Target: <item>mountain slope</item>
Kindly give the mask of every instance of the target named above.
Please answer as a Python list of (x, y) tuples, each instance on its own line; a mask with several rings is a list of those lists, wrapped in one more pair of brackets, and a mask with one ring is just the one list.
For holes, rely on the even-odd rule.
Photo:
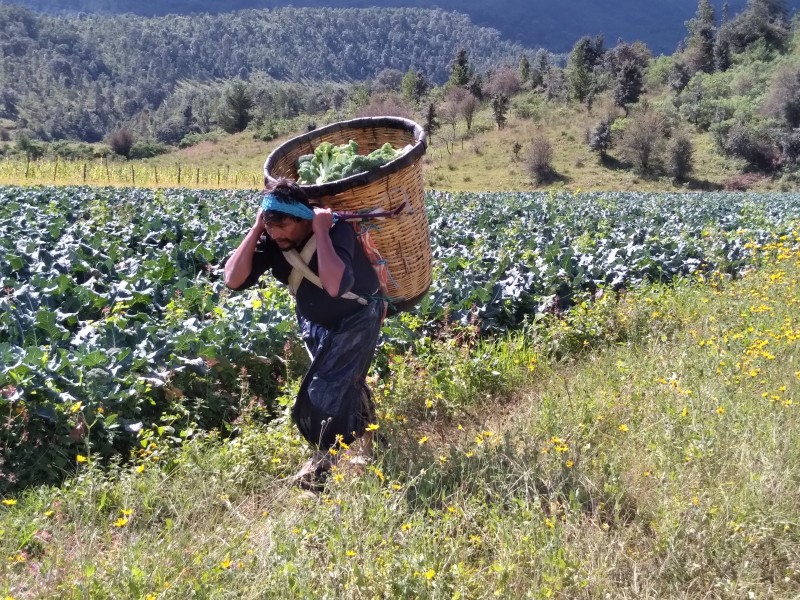
[[(488, 2), (453, 0), (439, 0), (432, 5), (445, 10), (465, 13), (478, 25), (496, 28), (505, 37), (529, 47), (544, 47), (553, 52), (567, 52), (580, 36), (602, 34), (612, 46), (619, 38), (629, 42), (642, 40), (656, 53), (672, 53), (686, 34), (685, 22), (694, 15), (698, 4), (693, 0), (660, 0), (645, 3), (638, 0), (620, 0), (600, 2), (589, 0), (573, 0), (567, 3), (555, 3), (544, 0), (506, 0), (502, 2)], [(279, 0), (232, 0), (226, 3), (215, 0), (179, 0), (167, 3), (147, 0), (132, 3), (119, 0), (14, 0), (14, 2), (47, 12), (82, 12), (133, 13), (141, 15), (162, 15), (170, 13), (224, 12), (248, 8), (277, 8), (288, 4)], [(374, 0), (297, 0), (290, 4), (300, 7), (370, 7), (375, 5)], [(385, 7), (431, 8), (429, 0), (390, 0), (380, 4)], [(739, 12), (746, 4), (745, 0), (730, 0), (731, 13)], [(800, 8), (800, 0), (786, 0), (790, 13)], [(719, 21), (722, 4), (722, 0), (713, 0)]]

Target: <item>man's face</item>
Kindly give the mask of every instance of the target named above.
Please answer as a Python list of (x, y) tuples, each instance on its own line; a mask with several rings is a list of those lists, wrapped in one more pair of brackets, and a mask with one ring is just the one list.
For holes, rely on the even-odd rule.
[(291, 217), (284, 218), (286, 219), (264, 221), (264, 226), (268, 235), (278, 246), (282, 250), (288, 250), (297, 247), (308, 238), (312, 230), (311, 221), (302, 219), (298, 220)]

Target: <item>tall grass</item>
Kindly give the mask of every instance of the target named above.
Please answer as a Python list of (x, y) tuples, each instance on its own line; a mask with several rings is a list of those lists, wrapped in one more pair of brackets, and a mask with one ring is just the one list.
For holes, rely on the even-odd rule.
[[(0, 506), (0, 593), (13, 598), (373, 598), (394, 597), (443, 598), (792, 598), (800, 596), (800, 419), (797, 412), (800, 395), (800, 234), (765, 248), (763, 266), (737, 281), (687, 281), (628, 292), (576, 311), (568, 320), (543, 321), (528, 331), (489, 341), (470, 337), (469, 328), (446, 332), (402, 356), (382, 355), (386, 375), (375, 375), (383, 444), (365, 474), (338, 469), (318, 496), (292, 488), (287, 479), (306, 454), (286, 415), (268, 428), (243, 416), (238, 438), (222, 441), (215, 434), (198, 435), (179, 449), (154, 438), (133, 464), (100, 470), (89, 455), (62, 489), (33, 488)], [(297, 382), (287, 383), (287, 401)]]

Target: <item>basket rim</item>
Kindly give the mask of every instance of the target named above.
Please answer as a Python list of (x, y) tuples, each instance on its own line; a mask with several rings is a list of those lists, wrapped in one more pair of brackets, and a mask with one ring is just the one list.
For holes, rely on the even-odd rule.
[(349, 129), (370, 129), (382, 127), (400, 129), (413, 133), (415, 142), (410, 150), (401, 156), (373, 169), (334, 181), (321, 184), (300, 184), (302, 188), (310, 198), (315, 198), (337, 195), (354, 187), (369, 184), (407, 167), (415, 162), (425, 153), (427, 145), (426, 134), (422, 126), (412, 120), (402, 117), (379, 116), (375, 117), (362, 117), (333, 123), (294, 137), (281, 144), (268, 155), (263, 167), (265, 183), (277, 181), (269, 174), (277, 162), (301, 144), (308, 143), (328, 133)]

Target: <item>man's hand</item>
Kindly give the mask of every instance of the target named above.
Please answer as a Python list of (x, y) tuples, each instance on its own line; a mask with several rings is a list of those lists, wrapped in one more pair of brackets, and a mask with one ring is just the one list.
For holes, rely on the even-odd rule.
[(330, 209), (315, 207), (312, 228), (317, 241), (318, 273), (324, 289), (332, 298), (339, 295), (343, 275), (345, 267), (341, 259), (336, 253), (330, 238), (330, 230), (333, 224), (333, 214)]
[(319, 237), (324, 235), (329, 237), (329, 232), (333, 224), (333, 212), (328, 208), (324, 208), (314, 207), (314, 216), (312, 222), (312, 228), (315, 236)]
[(262, 218), (262, 210), (259, 206), (257, 213), (254, 225), (253, 224), (253, 229), (263, 230), (264, 228), (264, 222)]

